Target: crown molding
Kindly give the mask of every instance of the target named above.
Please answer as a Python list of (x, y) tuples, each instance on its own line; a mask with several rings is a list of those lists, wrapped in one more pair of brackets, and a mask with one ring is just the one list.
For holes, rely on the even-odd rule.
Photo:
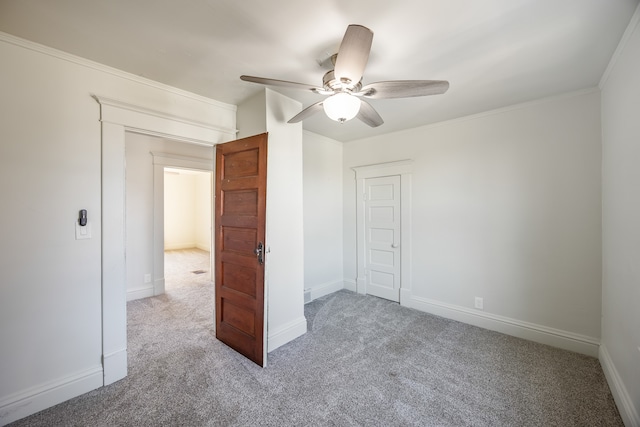
[(572, 91), (524, 102), (482, 112), (460, 117), (424, 125), (392, 132), (386, 134), (371, 136), (359, 139), (344, 142), (343, 144), (348, 144), (361, 141), (387, 137), (393, 134), (402, 134), (419, 130), (425, 130), (442, 126), (455, 124), (488, 117), (535, 106), (542, 105), (546, 103), (600, 92), (599, 86), (591, 87)]
[(85, 67), (115, 76), (116, 77), (131, 81), (193, 100), (223, 109), (229, 110), (234, 112), (237, 111), (237, 106), (219, 101), (152, 80), (147, 78), (135, 75), (100, 63), (68, 53), (37, 43), (8, 34), (0, 31), (0, 41), (4, 42), (40, 53)]

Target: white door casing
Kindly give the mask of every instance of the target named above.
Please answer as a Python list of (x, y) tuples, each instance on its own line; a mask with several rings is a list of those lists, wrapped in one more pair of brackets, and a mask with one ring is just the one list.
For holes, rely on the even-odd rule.
[(102, 138), (102, 233), (102, 267), (103, 367), (104, 385), (110, 384), (127, 376), (126, 297), (125, 246), (124, 232), (125, 188), (124, 172), (125, 168), (125, 135), (127, 131), (203, 145), (213, 145), (235, 139), (236, 130), (220, 128), (203, 123), (100, 96), (92, 95), (100, 105), (100, 115)]
[(400, 206), (400, 175), (371, 178), (365, 179), (365, 192), (364, 196), (365, 214), (365, 254), (366, 293), (372, 295), (394, 301), (399, 302), (400, 276), (400, 233), (401, 229)]
[(412, 250), (411, 237), (411, 193), (412, 159), (392, 162), (355, 167), (356, 189), (357, 266), (356, 291), (362, 294), (370, 293), (368, 289), (367, 263), (368, 257), (366, 239), (367, 234), (366, 225), (367, 207), (365, 197), (367, 190), (367, 181), (374, 178), (389, 177), (396, 176), (400, 180), (399, 189), (399, 239), (392, 244), (398, 244), (398, 248), (390, 248), (398, 251), (393, 253), (397, 256), (394, 260), (394, 266), (399, 269), (399, 301), (401, 305), (409, 305), (411, 295), (411, 254)]

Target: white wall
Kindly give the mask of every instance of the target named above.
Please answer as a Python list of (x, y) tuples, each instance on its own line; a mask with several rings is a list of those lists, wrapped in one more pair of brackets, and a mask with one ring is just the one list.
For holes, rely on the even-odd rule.
[(343, 288), (343, 209), (342, 194), (343, 188), (342, 143), (317, 134), (304, 131), (303, 136), (303, 188), (304, 232), (304, 287), (310, 294), (311, 300)]
[(210, 250), (211, 231), (211, 204), (212, 196), (211, 173), (190, 171), (181, 171), (177, 169), (165, 173), (164, 180), (165, 195), (164, 200), (164, 250), (192, 248), (197, 248), (208, 251)]
[(240, 138), (262, 133), (268, 131), (266, 231), (266, 258), (265, 275), (267, 306), (267, 347), (269, 352), (305, 333), (307, 328), (304, 312), (303, 292), (304, 284), (303, 204), (302, 185), (303, 180), (302, 129), (301, 124), (287, 124), (288, 120), (300, 111), (301, 104), (270, 89), (265, 89), (238, 106), (237, 121)]
[(182, 174), (169, 172), (165, 172), (164, 179), (164, 250), (192, 248), (196, 246), (196, 231), (195, 212), (194, 210), (196, 198), (196, 176), (191, 174)]
[[(412, 237), (411, 306), (442, 315), (595, 355), (600, 334), (601, 253), (600, 176), (600, 123), (598, 90), (593, 90), (540, 101), (444, 123), (347, 143), (344, 147), (345, 279), (353, 281), (356, 275), (355, 182), (351, 167), (407, 159), (413, 159), (412, 218), (413, 224)], [(484, 297), (484, 312), (473, 310), (475, 296)]]
[(640, 203), (640, 25), (640, 13), (638, 8), (618, 50), (602, 83), (602, 140), (603, 241), (602, 338), (600, 359), (622, 416), (627, 426), (640, 426)]
[[(103, 384), (102, 300), (101, 261), (102, 187), (122, 178), (115, 175), (103, 183), (101, 177), (101, 137), (100, 106), (90, 95), (99, 94), (227, 129), (235, 127), (235, 108), (90, 62), (4, 34), (0, 32), (0, 57), (3, 61), (0, 82), (0, 192), (4, 201), (0, 214), (0, 343), (0, 425), (12, 421), (97, 387)], [(75, 240), (75, 225), (79, 209), (87, 209), (92, 231), (92, 239)], [(124, 306), (109, 309), (124, 323)]]
[(238, 130), (238, 139), (260, 134), (267, 132), (266, 103), (266, 90), (264, 91), (260, 91), (253, 96), (242, 102), (238, 107), (236, 119)]
[[(85, 388), (92, 389), (102, 384), (101, 357), (101, 289), (100, 232), (101, 214), (100, 191), (100, 129), (98, 105), (90, 96), (90, 77), (72, 64), (0, 41), (0, 57), (3, 61), (0, 82), (0, 193), (3, 199), (0, 226), (0, 284), (0, 425), (23, 416), (25, 410), (15, 405), (17, 399), (47, 390), (50, 383), (60, 384), (72, 376), (79, 376)], [(92, 239), (75, 240), (75, 223), (80, 209), (87, 209), (92, 231)]]
[[(154, 169), (152, 151), (207, 160), (213, 163), (213, 148), (192, 144), (132, 133), (127, 133), (125, 146), (126, 218), (125, 224), (127, 299), (132, 300), (155, 295), (153, 284), (158, 278), (153, 277), (154, 269), (153, 247), (154, 242)], [(165, 248), (168, 241), (171, 248), (179, 248), (196, 247), (197, 242), (195, 206), (196, 200), (196, 175), (178, 175), (178, 184), (181, 178), (188, 182), (176, 189), (173, 180), (165, 180), (164, 185), (166, 191), (176, 190), (168, 200), (165, 196), (165, 222), (170, 221), (175, 228), (165, 229)], [(144, 280), (146, 273), (151, 275), (150, 283)]]
[(267, 277), (269, 302), (268, 311), (268, 352), (307, 332), (307, 326), (304, 314), (304, 259), (303, 226), (303, 185), (302, 124), (288, 125), (287, 121), (301, 110), (301, 104), (270, 89), (266, 89), (266, 121), (269, 134), (267, 177), (267, 199), (266, 238), (269, 252), (266, 256), (268, 262)]

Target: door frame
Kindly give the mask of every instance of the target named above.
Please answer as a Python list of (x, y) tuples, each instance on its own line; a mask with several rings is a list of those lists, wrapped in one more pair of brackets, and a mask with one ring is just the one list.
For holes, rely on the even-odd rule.
[(126, 294), (125, 231), (125, 133), (131, 132), (208, 146), (212, 146), (235, 139), (238, 130), (217, 127), (201, 122), (94, 94), (92, 97), (100, 104), (101, 140), (101, 178), (102, 210), (101, 215), (102, 273), (102, 344), (103, 386), (113, 383), (127, 376)]
[(365, 179), (391, 176), (400, 176), (401, 199), (400, 208), (401, 212), (400, 273), (400, 304), (404, 306), (409, 305), (411, 294), (411, 285), (412, 281), (411, 274), (412, 247), (411, 236), (412, 225), (411, 220), (411, 205), (413, 160), (403, 160), (392, 162), (360, 166), (351, 168), (355, 172), (356, 188), (356, 259), (357, 265), (356, 292), (360, 294), (366, 294), (366, 254), (365, 231)]

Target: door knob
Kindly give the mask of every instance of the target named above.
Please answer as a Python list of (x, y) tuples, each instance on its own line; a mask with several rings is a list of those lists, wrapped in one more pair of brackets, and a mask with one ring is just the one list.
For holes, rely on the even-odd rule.
[(394, 248), (398, 248), (398, 244), (392, 244), (391, 247)]
[(259, 264), (263, 264), (264, 262), (264, 246), (262, 242), (260, 242), (259, 241), (258, 246), (254, 251), (254, 252), (257, 257), (258, 262)]

